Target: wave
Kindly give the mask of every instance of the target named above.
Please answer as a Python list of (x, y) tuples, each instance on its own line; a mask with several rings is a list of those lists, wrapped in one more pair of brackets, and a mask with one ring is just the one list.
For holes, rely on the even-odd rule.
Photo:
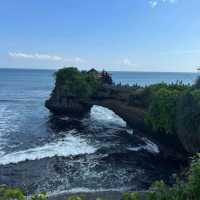
[(123, 192), (128, 191), (132, 189), (132, 187), (128, 187), (114, 188), (107, 188), (91, 189), (83, 187), (78, 187), (80, 188), (74, 188), (67, 190), (63, 190), (59, 191), (59, 190), (52, 192), (48, 192), (48, 196), (50, 197), (54, 197), (55, 195), (55, 197), (59, 195), (69, 194), (84, 193), (88, 193), (109, 192)]
[(142, 138), (142, 140), (147, 144), (136, 147), (132, 147), (126, 148), (131, 151), (135, 151), (146, 150), (152, 153), (154, 153), (158, 154), (160, 151), (159, 152), (159, 147), (157, 145), (146, 138)]
[(56, 156), (69, 156), (73, 155), (90, 154), (94, 153), (97, 149), (94, 147), (89, 145), (85, 140), (78, 136), (75, 136), (71, 134), (68, 134), (67, 136), (62, 139), (57, 140), (57, 141), (46, 144), (43, 146), (32, 148), (25, 150), (19, 151), (4, 155), (0, 157), (0, 165), (4, 165), (12, 163), (16, 163), (21, 162), (27, 160), (38, 160), (44, 158), (48, 158)]
[(110, 125), (117, 125), (122, 127), (126, 127), (126, 122), (111, 110), (107, 108), (100, 106), (94, 105), (96, 106), (93, 106), (90, 113), (90, 117), (91, 119), (99, 122), (105, 125), (105, 124)]
[(6, 141), (5, 137), (6, 133), (6, 129), (7, 131), (9, 127), (8, 124), (9, 119), (7, 116), (7, 118), (3, 115), (7, 112), (6, 109), (7, 111), (7, 106), (5, 105), (1, 105), (0, 110), (0, 157), (3, 153), (3, 150), (2, 152), (3, 145), (5, 145), (7, 141)]

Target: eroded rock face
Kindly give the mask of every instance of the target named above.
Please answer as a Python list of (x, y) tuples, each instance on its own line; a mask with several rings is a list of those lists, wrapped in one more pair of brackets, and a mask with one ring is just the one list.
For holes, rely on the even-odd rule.
[(56, 84), (56, 85), (52, 93), (50, 98), (46, 101), (45, 105), (52, 113), (59, 114), (66, 114), (69, 116), (82, 116), (88, 112), (93, 105), (98, 105), (106, 107), (112, 110), (121, 117), (132, 126), (138, 129), (143, 131), (148, 129), (144, 122), (144, 118), (145, 110), (142, 108), (138, 108), (133, 106), (129, 104), (129, 100), (130, 92), (128, 88), (122, 87), (118, 87), (114, 85), (109, 85), (105, 84), (101, 86), (94, 96), (91, 97), (84, 101), (76, 97), (72, 97), (67, 95), (63, 86), (63, 85)]
[(45, 106), (53, 113), (58, 114), (66, 114), (70, 116), (77, 116), (82, 115), (90, 110), (91, 106), (88, 102), (84, 102), (77, 98), (72, 97), (68, 96), (67, 95), (63, 86), (61, 85), (56, 85), (49, 99), (45, 102)]

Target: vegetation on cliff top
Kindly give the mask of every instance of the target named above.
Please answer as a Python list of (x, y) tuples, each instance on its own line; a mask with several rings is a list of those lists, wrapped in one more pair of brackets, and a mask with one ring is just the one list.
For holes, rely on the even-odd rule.
[(63, 68), (59, 70), (55, 73), (56, 85), (60, 85), (64, 87), (65, 93), (67, 96), (85, 99), (90, 97), (96, 93), (97, 89), (102, 85), (100, 84), (107, 83), (111, 85), (112, 81), (111, 77), (107, 72), (103, 71), (100, 73), (93, 69), (87, 72), (88, 71), (80, 71), (76, 68), (72, 67), (67, 67), (69, 68)]
[(176, 118), (177, 110), (176, 108), (180, 97), (182, 93), (190, 88), (191, 87), (178, 82), (175, 84), (169, 84), (169, 85), (164, 83), (152, 85), (147, 88), (150, 90), (150, 99), (147, 113), (145, 121), (152, 127), (154, 131), (157, 131), (168, 134), (172, 134), (176, 132)]
[(155, 131), (164, 134), (169, 134), (176, 135), (180, 140), (184, 147), (188, 152), (193, 153), (200, 151), (200, 91), (198, 81), (194, 86), (186, 85), (181, 84), (183, 83), (169, 84), (171, 85), (163, 84), (158, 84), (147, 87), (150, 91), (150, 98), (148, 109), (145, 118), (145, 122)]
[(81, 73), (81, 72), (76, 69), (78, 68), (69, 67), (71, 68), (65, 68), (58, 70), (55, 74), (56, 81), (56, 85), (58, 85), (64, 87), (65, 93), (66, 95), (70, 97), (87, 98), (92, 95), (95, 91), (99, 84), (99, 79), (92, 75), (85, 73)]

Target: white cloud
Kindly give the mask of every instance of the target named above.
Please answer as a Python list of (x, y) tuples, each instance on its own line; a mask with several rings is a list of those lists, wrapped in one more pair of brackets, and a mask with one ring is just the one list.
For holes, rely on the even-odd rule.
[(132, 61), (130, 59), (126, 58), (124, 60), (123, 58), (122, 65), (127, 66), (135, 66), (134, 62), (133, 64)]
[(153, 8), (157, 6), (158, 4), (158, 2), (156, 1), (149, 1), (150, 6)]
[(32, 54), (20, 52), (9, 52), (8, 54), (11, 58), (22, 59), (30, 59), (35, 60), (52, 61), (60, 61), (68, 63), (82, 63), (86, 62), (81, 58), (79, 57), (71, 58), (66, 58), (56, 55), (42, 54), (36, 53)]
[(13, 58), (19, 58), (28, 59), (43, 60), (58, 61), (64, 60), (63, 59), (63, 58), (59, 56), (55, 55), (41, 54), (37, 53), (33, 54), (29, 54), (20, 52), (9, 52), (9, 56)]
[(168, 3), (172, 4), (176, 3), (177, 0), (149, 0), (149, 5), (153, 8), (154, 8), (160, 4), (161, 3)]

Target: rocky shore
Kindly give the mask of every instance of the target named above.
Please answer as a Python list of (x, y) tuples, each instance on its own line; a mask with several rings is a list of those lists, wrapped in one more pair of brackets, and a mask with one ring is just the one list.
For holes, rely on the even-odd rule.
[(79, 196), (83, 198), (85, 200), (94, 200), (98, 199), (109, 200), (121, 200), (122, 198), (123, 192), (117, 191), (104, 191), (98, 192), (99, 191), (95, 192), (91, 192), (77, 193), (64, 193), (51, 195), (47, 198), (50, 200), (65, 200), (70, 197), (75, 196)]

